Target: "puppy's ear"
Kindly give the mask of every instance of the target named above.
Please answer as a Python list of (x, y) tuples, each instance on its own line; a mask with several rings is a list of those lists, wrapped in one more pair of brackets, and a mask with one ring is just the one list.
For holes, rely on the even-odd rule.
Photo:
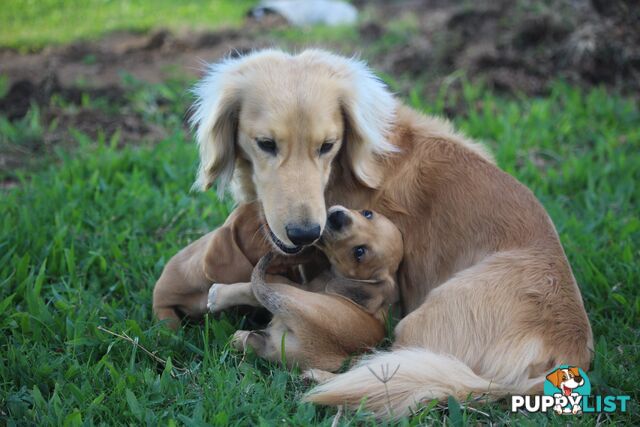
[(350, 280), (346, 278), (333, 278), (324, 291), (330, 294), (340, 295), (350, 300), (360, 306), (368, 312), (375, 315), (381, 308), (388, 308), (385, 306), (395, 303), (398, 299), (398, 294), (395, 282), (392, 278), (386, 278), (382, 281), (377, 283), (364, 283)]
[(552, 372), (546, 376), (546, 379), (552, 383), (555, 387), (559, 387), (562, 380), (561, 381), (562, 375), (562, 371), (563, 370), (559, 369), (557, 370)]
[(197, 99), (193, 106), (193, 114), (191, 120), (192, 127), (196, 130), (196, 137), (199, 148), (200, 162), (196, 180), (193, 187), (200, 190), (205, 190), (211, 187), (214, 181), (218, 179), (218, 195), (222, 196), (226, 187), (232, 179), (235, 162), (235, 149), (239, 114), (241, 105), (241, 75), (239, 70), (245, 58), (236, 58), (225, 60), (210, 66), (205, 77), (194, 87), (193, 91)]
[(326, 285), (325, 292), (328, 294), (338, 295), (350, 300), (370, 313), (375, 312), (380, 303), (380, 296), (374, 287), (376, 285), (367, 284), (340, 277), (335, 277)]
[(352, 170), (360, 182), (372, 188), (378, 187), (382, 177), (375, 158), (377, 155), (395, 152), (399, 149), (389, 142), (389, 136), (395, 117), (397, 102), (386, 86), (368, 67), (363, 61), (332, 54), (321, 50), (309, 50), (302, 53), (300, 57), (312, 63), (316, 63), (331, 70), (331, 78), (336, 79), (341, 88), (341, 95), (340, 102), (345, 124), (345, 137), (346, 150)]

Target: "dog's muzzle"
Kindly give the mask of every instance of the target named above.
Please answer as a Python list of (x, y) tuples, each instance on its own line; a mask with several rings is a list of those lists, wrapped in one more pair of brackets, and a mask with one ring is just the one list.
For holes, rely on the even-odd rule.
[(328, 215), (327, 222), (329, 228), (334, 231), (339, 231), (346, 227), (350, 225), (352, 221), (349, 215), (343, 210), (339, 209), (332, 212)]

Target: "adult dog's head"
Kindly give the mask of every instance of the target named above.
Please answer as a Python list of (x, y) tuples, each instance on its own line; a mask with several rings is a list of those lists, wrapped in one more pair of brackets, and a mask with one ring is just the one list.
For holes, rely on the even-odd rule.
[(195, 186), (206, 190), (218, 179), (220, 195), (231, 182), (235, 197), (240, 201), (260, 200), (273, 243), (284, 253), (295, 253), (319, 238), (325, 225), (326, 213), (324, 194), (331, 173), (333, 160), (342, 155), (355, 177), (364, 185), (375, 188), (381, 179), (375, 156), (396, 150), (386, 139), (394, 116), (396, 102), (383, 83), (361, 62), (318, 50), (309, 50), (294, 56), (277, 50), (266, 50), (238, 58), (228, 59), (211, 66), (207, 74), (195, 89), (197, 99), (193, 119), (200, 151), (200, 165)]

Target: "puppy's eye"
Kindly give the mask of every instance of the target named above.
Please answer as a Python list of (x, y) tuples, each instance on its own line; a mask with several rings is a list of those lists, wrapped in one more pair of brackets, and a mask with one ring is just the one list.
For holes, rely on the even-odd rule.
[(320, 155), (326, 154), (330, 152), (332, 149), (334, 145), (334, 143), (332, 142), (324, 142), (321, 146), (319, 150)]
[(276, 142), (272, 139), (268, 138), (256, 138), (256, 142), (259, 148), (263, 151), (267, 153), (275, 156), (277, 153), (277, 146)]
[(361, 213), (365, 218), (371, 220), (373, 216), (373, 212), (369, 210), (362, 210)]
[(356, 246), (353, 250), (353, 255), (357, 262), (361, 262), (362, 258), (366, 255), (367, 250), (366, 246), (362, 245), (358, 246)]

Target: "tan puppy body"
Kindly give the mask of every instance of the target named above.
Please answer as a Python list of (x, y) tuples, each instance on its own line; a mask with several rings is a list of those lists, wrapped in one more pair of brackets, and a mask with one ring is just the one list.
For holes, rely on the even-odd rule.
[[(183, 249), (168, 261), (154, 288), (153, 297), (153, 308), (155, 316), (161, 321), (166, 320), (171, 328), (178, 327), (182, 316), (197, 318), (203, 316), (207, 311), (208, 292), (213, 282), (226, 283), (249, 281), (254, 266), (261, 257), (268, 252), (271, 246), (266, 240), (261, 228), (260, 204), (256, 203), (239, 205), (221, 227), (205, 235)], [(279, 277), (281, 281), (287, 280)]]
[[(311, 292), (288, 285), (273, 283), (268, 285), (270, 294), (279, 299), (275, 304), (267, 304), (267, 308), (275, 315), (267, 330), (260, 331), (238, 331), (234, 336), (234, 345), (241, 350), (250, 347), (261, 357), (275, 362), (286, 361), (288, 366), (298, 365), (302, 368), (316, 368), (329, 371), (337, 371), (349, 356), (374, 347), (384, 338), (384, 328), (382, 322), (349, 300), (340, 296)], [(285, 351), (284, 357), (281, 350)]]
[(216, 312), (237, 304), (261, 305), (273, 314), (273, 320), (264, 331), (237, 331), (232, 344), (239, 349), (253, 348), (259, 356), (272, 361), (285, 361), (289, 365), (333, 371), (338, 370), (350, 355), (372, 348), (384, 338), (384, 322), (389, 306), (397, 301), (398, 297), (395, 273), (402, 259), (402, 237), (398, 230), (387, 218), (370, 211), (357, 212), (336, 206), (328, 210), (328, 223), (318, 247), (325, 253), (331, 264), (331, 271), (325, 271), (308, 283), (293, 286), (279, 283), (266, 283), (264, 272), (272, 257), (264, 257), (253, 270), (252, 283), (213, 286), (209, 298), (209, 309)]
[[(263, 306), (272, 312), (274, 317), (268, 328), (258, 332), (238, 331), (234, 338), (234, 345), (239, 348), (251, 347), (262, 357), (275, 361), (286, 360), (288, 364), (334, 371), (352, 354), (372, 348), (384, 337), (384, 321), (388, 307), (398, 300), (395, 273), (402, 258), (402, 237), (396, 227), (387, 219), (369, 211), (369, 220), (363, 214), (337, 206), (328, 210), (331, 215), (339, 214), (344, 222), (328, 226), (321, 246), (334, 265), (331, 271), (326, 270), (302, 286), (284, 277), (271, 274), (262, 275), (261, 280), (272, 284), (262, 290), (269, 296), (257, 299), (251, 283), (246, 282), (259, 258), (266, 254), (270, 247), (264, 239), (258, 203), (240, 205), (220, 228), (204, 236), (181, 251), (168, 262), (154, 290), (154, 311), (159, 320), (168, 320), (171, 327), (179, 326), (180, 315), (196, 318), (209, 311), (217, 313), (238, 305)], [(283, 271), (291, 263), (305, 261), (305, 256), (283, 258), (278, 256), (269, 271)], [(366, 244), (366, 251), (359, 260), (354, 260), (353, 247)]]

